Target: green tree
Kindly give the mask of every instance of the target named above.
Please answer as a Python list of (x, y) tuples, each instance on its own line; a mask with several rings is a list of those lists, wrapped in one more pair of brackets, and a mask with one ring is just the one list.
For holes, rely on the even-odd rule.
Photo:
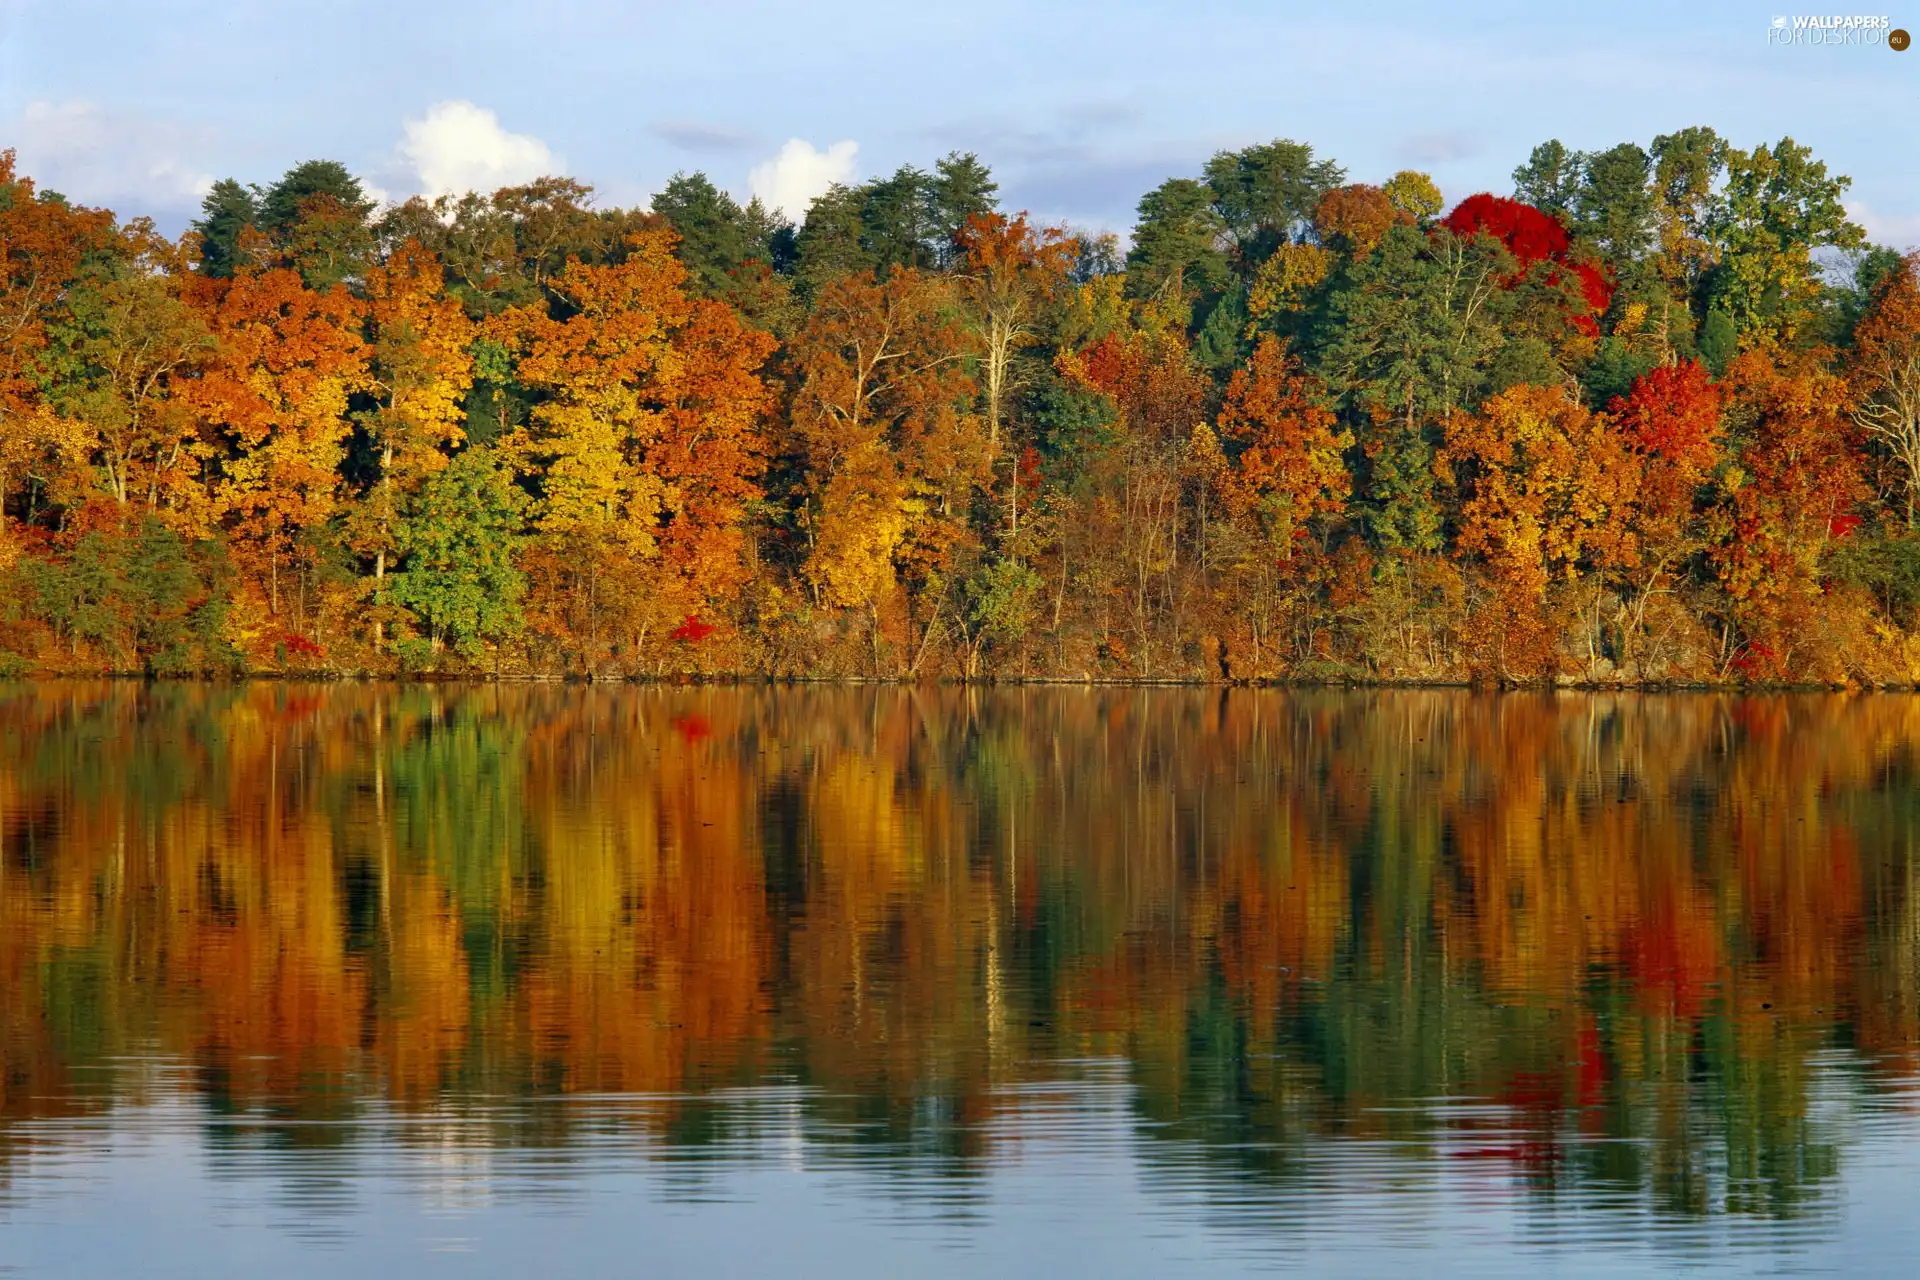
[(273, 235), (283, 235), (302, 218), (304, 205), (314, 197), (329, 197), (364, 220), (374, 210), (373, 202), (367, 198), (361, 184), (342, 163), (330, 160), (309, 160), (293, 167), (259, 196), (258, 209), (261, 229)]
[(716, 188), (704, 173), (677, 173), (651, 201), (653, 212), (666, 218), (680, 238), (676, 254), (709, 296), (723, 295), (733, 274), (751, 259), (768, 257), (764, 247), (756, 243), (756, 228), (750, 225), (743, 210), (729, 194)]
[(1841, 199), (1851, 179), (1828, 175), (1825, 163), (1813, 159), (1810, 150), (1785, 137), (1773, 147), (1761, 146), (1750, 152), (1731, 147), (1726, 154), (1726, 185), (1714, 207), (1710, 230), (1718, 258), (1709, 287), (1714, 304), (1724, 308), (1744, 344), (1790, 343), (1807, 333), (1824, 289), (1820, 269), (1812, 254), (1816, 248), (1856, 249), (1865, 243), (1864, 232), (1849, 219)]
[(1250, 351), (1250, 343), (1246, 336), (1249, 318), (1244, 291), (1236, 288), (1223, 294), (1211, 309), (1194, 338), (1193, 355), (1196, 362), (1217, 372), (1229, 370), (1243, 363)]
[(515, 629), (526, 580), (515, 564), (515, 554), (523, 540), (521, 532), (525, 499), (488, 448), (467, 449), (423, 486), (397, 533), (404, 566), (388, 580), (387, 599), (415, 613), (433, 650), (447, 643), (469, 656), (477, 657), (484, 642), (499, 639)]
[[(1486, 235), (1464, 240), (1441, 231), (1433, 236), (1403, 224), (1389, 231), (1374, 254), (1360, 263), (1329, 301), (1331, 336), (1320, 352), (1319, 373), (1340, 398), (1363, 451), (1360, 491), (1369, 531), (1380, 546), (1430, 552), (1440, 548), (1443, 521), (1432, 464), (1442, 429), (1453, 412), (1476, 407), (1490, 388), (1497, 361), (1509, 341), (1527, 336), (1506, 331), (1519, 297), (1507, 288), (1515, 263), (1499, 244)], [(1530, 342), (1507, 359), (1503, 381), (1539, 379), (1553, 367), (1543, 348)]]
[(772, 270), (783, 275), (791, 274), (796, 261), (796, 229), (780, 210), (770, 208), (757, 196), (753, 196), (742, 210), (742, 218), (751, 242)]
[(1570, 150), (1557, 138), (1535, 146), (1527, 162), (1513, 170), (1514, 197), (1543, 211), (1565, 219), (1570, 218), (1580, 187), (1584, 155)]
[(219, 278), (231, 277), (239, 267), (251, 264), (244, 256), (242, 237), (246, 229), (258, 227), (261, 221), (258, 189), (244, 186), (234, 179), (224, 179), (215, 183), (202, 202), (201, 217), (191, 224), (191, 229), (201, 237), (201, 272)]
[(361, 279), (376, 245), (370, 219), (375, 204), (367, 198), (358, 180), (338, 161), (314, 160), (295, 166), (258, 197), (259, 228), (270, 238), (282, 261), (298, 270), (309, 288), (322, 290)]
[(1704, 233), (1709, 199), (1726, 165), (1728, 146), (1713, 129), (1705, 126), (1691, 126), (1671, 134), (1659, 135), (1654, 139), (1651, 155), (1654, 167), (1653, 180), (1658, 200), (1665, 211), (1681, 219), (1696, 233)]
[(1733, 321), (1725, 307), (1716, 306), (1709, 310), (1700, 332), (1697, 345), (1701, 360), (1716, 377), (1723, 373), (1729, 363), (1738, 352), (1738, 339)]
[(937, 162), (929, 186), (932, 228), (938, 245), (940, 265), (947, 266), (958, 259), (957, 238), (971, 217), (996, 212), (998, 186), (987, 167), (972, 153), (953, 152)]
[(81, 536), (63, 559), (33, 558), (23, 564), (23, 578), (33, 595), (37, 613), (78, 653), (82, 644), (98, 647), (111, 667), (157, 676), (180, 676), (230, 671), (238, 666), (238, 657), (221, 635), (229, 606), (230, 574), (217, 545), (194, 546), (149, 514), (125, 529), (96, 529)]
[(1650, 245), (1654, 228), (1654, 196), (1649, 187), (1652, 160), (1646, 151), (1630, 142), (1586, 156), (1572, 206), (1574, 232), (1595, 244), (1618, 268), (1637, 261)]
[(1148, 297), (1192, 291), (1207, 296), (1217, 294), (1231, 278), (1226, 256), (1219, 245), (1226, 226), (1214, 207), (1212, 190), (1198, 180), (1177, 178), (1166, 181), (1140, 200), (1132, 246), (1127, 255), (1127, 292), (1134, 297)]
[(1212, 194), (1214, 208), (1235, 245), (1242, 269), (1249, 271), (1281, 244), (1297, 237), (1310, 222), (1325, 193), (1345, 181), (1345, 169), (1330, 160), (1315, 160), (1311, 145), (1283, 139), (1238, 150), (1217, 152), (1206, 165), (1205, 177)]
[(866, 198), (865, 188), (835, 184), (812, 202), (796, 238), (796, 277), (800, 288), (806, 296), (817, 296), (832, 280), (875, 267), (864, 242), (863, 210)]
[(861, 208), (862, 240), (868, 257), (883, 274), (894, 267), (922, 269), (934, 265), (940, 254), (932, 177), (911, 165), (902, 165), (892, 176), (866, 184)]

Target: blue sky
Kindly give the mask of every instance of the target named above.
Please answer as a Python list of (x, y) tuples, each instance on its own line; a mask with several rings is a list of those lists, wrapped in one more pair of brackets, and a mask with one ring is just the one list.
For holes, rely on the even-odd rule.
[[(705, 169), (722, 187), (797, 205), (828, 179), (868, 177), (960, 149), (977, 151), (1001, 180), (1005, 202), (1054, 220), (1126, 230), (1138, 195), (1168, 176), (1195, 173), (1213, 151), (1283, 136), (1309, 142), (1365, 181), (1411, 166), (1431, 172), (1449, 198), (1510, 187), (1509, 172), (1543, 138), (1591, 149), (1703, 122), (1745, 146), (1790, 134), (1855, 182), (1848, 198), (1877, 240), (1920, 244), (1920, 48), (1769, 46), (1766, 29), (1787, 4), (1339, 5), (1203, 0), (1180, 3), (865, 3), (848, 0), (678, 3), (268, 0), (0, 0), (0, 145), (19, 149), (21, 169), (76, 199), (182, 226), (210, 178), (268, 181), (302, 158), (337, 157), (387, 195), (515, 179), (556, 168), (596, 185), (603, 203), (641, 203), (677, 170)], [(1920, 0), (1900, 0), (1892, 23), (1920, 31)]]

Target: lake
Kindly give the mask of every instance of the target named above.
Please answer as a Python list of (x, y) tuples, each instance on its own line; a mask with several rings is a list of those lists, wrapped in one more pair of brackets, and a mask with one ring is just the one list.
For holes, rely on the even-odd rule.
[(1920, 1244), (1920, 697), (1375, 691), (119, 684), (0, 685), (0, 1273), (30, 1275), (982, 1275), (1166, 1276), (1272, 1271), (1903, 1270)]

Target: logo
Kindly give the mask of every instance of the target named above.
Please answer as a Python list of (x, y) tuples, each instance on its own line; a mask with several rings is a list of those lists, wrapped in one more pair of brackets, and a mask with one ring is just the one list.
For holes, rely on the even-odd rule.
[(1907, 50), (1910, 45), (1910, 36), (1908, 31), (1903, 28), (1895, 28), (1887, 34), (1887, 44), (1892, 50), (1899, 52)]
[[(1810, 45), (1844, 46), (1887, 44), (1899, 51), (1907, 46), (1907, 32), (1893, 28), (1889, 17), (1882, 15), (1775, 15), (1767, 30), (1767, 43), (1783, 47)], [(1895, 34), (1901, 38), (1897, 44), (1894, 39)]]

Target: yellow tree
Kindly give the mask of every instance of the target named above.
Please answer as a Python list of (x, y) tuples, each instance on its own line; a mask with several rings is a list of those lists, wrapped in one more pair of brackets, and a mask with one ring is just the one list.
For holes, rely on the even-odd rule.
[(759, 432), (770, 394), (756, 372), (774, 347), (770, 336), (746, 328), (721, 304), (692, 301), (686, 294), (687, 273), (673, 253), (674, 233), (658, 229), (630, 236), (623, 261), (595, 267), (574, 261), (546, 283), (561, 305), (529, 304), (498, 316), (488, 331), (518, 354), (517, 379), (543, 398), (506, 444), (510, 455), (538, 484), (533, 606), (538, 624), (584, 649), (589, 672), (599, 668), (603, 616), (610, 636), (638, 652), (692, 607), (725, 601), (743, 580), (743, 505), (755, 497), (765, 449)]
[(1266, 507), (1275, 530), (1273, 539), (1284, 557), (1307, 532), (1310, 519), (1340, 512), (1352, 485), (1342, 452), (1352, 444), (1351, 432), (1341, 430), (1317, 379), (1303, 373), (1279, 339), (1263, 337), (1247, 365), (1232, 375), (1218, 421), (1221, 440), (1240, 446), (1237, 463), (1226, 484), (1230, 501), (1243, 511)]
[(1550, 667), (1553, 632), (1545, 612), (1549, 583), (1574, 578), (1584, 562), (1605, 565), (1626, 562), (1635, 551), (1627, 520), (1637, 488), (1638, 466), (1621, 435), (1558, 388), (1520, 384), (1490, 399), (1478, 414), (1456, 414), (1449, 423), (1438, 469), (1462, 494), (1457, 540), (1460, 550), (1481, 556), (1492, 573), (1493, 598), (1486, 637), (1496, 674), (1533, 674)]
[[(202, 453), (191, 412), (177, 393), (212, 350), (213, 341), (189, 297), (196, 285), (186, 250), (156, 233), (147, 220), (135, 220), (115, 235), (109, 269), (68, 291), (64, 313), (50, 332), (55, 350), (48, 354), (57, 367), (54, 397), (62, 415), (72, 421), (75, 444), (94, 466), (99, 489), (122, 511), (134, 504), (170, 511), (186, 499)], [(56, 496), (69, 503), (84, 502), (89, 486), (82, 482)]]
[(371, 361), (369, 386), (377, 406), (362, 418), (376, 454), (378, 477), (366, 499), (367, 537), (375, 556), (375, 582), (383, 582), (394, 545), (393, 524), (400, 502), (425, 476), (446, 466), (447, 450), (463, 441), (464, 398), (473, 384), (472, 344), (476, 331), (459, 303), (446, 295), (441, 265), (411, 238), (381, 265), (367, 272), (366, 322)]
[(1397, 173), (1382, 188), (1395, 209), (1423, 223), (1427, 220), (1438, 215), (1444, 207), (1444, 197), (1429, 175), (1418, 171), (1404, 170)]
[[(1717, 544), (1709, 550), (1720, 584), (1728, 597), (1730, 666), (1752, 676), (1778, 678), (1811, 668), (1827, 679), (1834, 655), (1808, 642), (1830, 603), (1821, 580), (1821, 558), (1861, 520), (1853, 511), (1866, 495), (1850, 388), (1844, 378), (1827, 366), (1821, 351), (1782, 355), (1754, 349), (1733, 360), (1724, 382), (1727, 421), (1741, 445), (1738, 470), (1729, 474), (1712, 522)], [(1744, 643), (1736, 654), (1730, 643), (1736, 633)]]
[(880, 616), (904, 568), (924, 586), (947, 565), (953, 546), (966, 536), (969, 495), (990, 476), (991, 445), (980, 421), (966, 410), (976, 386), (962, 366), (968, 338), (947, 316), (945, 282), (906, 268), (877, 283), (869, 274), (843, 277), (826, 286), (792, 348), (800, 382), (791, 416), (796, 445), (805, 466), (807, 555), (802, 572), (821, 604), (866, 611), (878, 648)]

